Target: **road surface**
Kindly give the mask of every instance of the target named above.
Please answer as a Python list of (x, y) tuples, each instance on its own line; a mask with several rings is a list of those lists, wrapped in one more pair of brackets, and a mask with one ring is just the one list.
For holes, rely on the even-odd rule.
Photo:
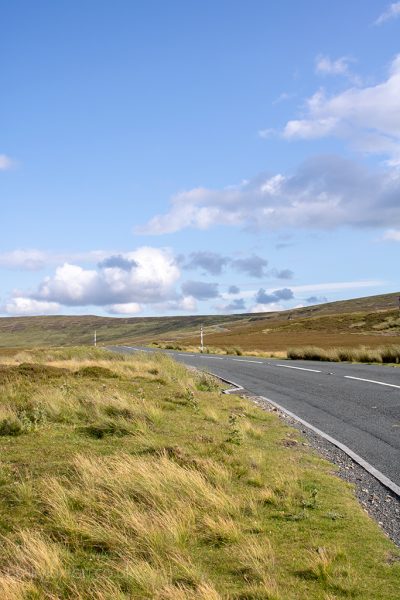
[[(178, 361), (210, 372), (226, 380), (234, 382), (253, 394), (269, 399), (348, 448), (394, 484), (394, 491), (400, 492), (400, 367), (339, 363), (266, 359), (241, 356), (224, 356), (208, 354), (195, 354), (167, 351)], [(124, 346), (117, 349), (122, 352), (149, 351), (145, 348)]]

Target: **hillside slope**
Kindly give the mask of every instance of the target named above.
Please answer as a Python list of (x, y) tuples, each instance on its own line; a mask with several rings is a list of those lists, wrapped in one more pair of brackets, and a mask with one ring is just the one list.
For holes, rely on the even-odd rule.
[(281, 351), (289, 347), (315, 344), (322, 347), (367, 345), (373, 347), (387, 343), (400, 344), (400, 312), (398, 306), (399, 292), (300, 308), (294, 310), (269, 313), (229, 315), (117, 318), (90, 316), (61, 316), (0, 318), (0, 348), (44, 346), (83, 345), (92, 343), (95, 329), (99, 344), (124, 343), (177, 342), (181, 345), (198, 345), (200, 325), (204, 324), (206, 344), (213, 347), (239, 346), (246, 350)]

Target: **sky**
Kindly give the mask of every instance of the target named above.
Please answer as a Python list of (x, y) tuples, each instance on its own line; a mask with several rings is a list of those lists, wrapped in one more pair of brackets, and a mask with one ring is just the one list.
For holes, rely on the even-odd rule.
[(0, 21), (0, 315), (85, 314), (124, 316), (258, 312), (278, 310), (400, 290), (400, 3), (375, 0), (319, 0), (267, 2), (263, 0), (183, 0), (49, 1), (0, 0), (2, 17)]

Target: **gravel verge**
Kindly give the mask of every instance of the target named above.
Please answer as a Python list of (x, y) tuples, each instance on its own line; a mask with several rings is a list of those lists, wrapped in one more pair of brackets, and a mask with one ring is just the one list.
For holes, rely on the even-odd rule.
[(338, 467), (338, 471), (335, 470), (334, 474), (355, 486), (355, 493), (364, 510), (376, 521), (385, 533), (396, 545), (400, 547), (400, 498), (384, 486), (362, 467), (341, 450), (314, 432), (276, 408), (265, 399), (241, 393), (262, 409), (276, 414), (287, 424), (298, 430), (306, 440), (304, 444), (314, 449), (318, 454)]

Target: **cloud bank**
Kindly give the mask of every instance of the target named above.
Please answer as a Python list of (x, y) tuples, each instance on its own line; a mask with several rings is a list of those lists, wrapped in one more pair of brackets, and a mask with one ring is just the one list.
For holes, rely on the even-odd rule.
[[(338, 94), (330, 96), (320, 89), (307, 100), (304, 117), (287, 121), (280, 134), (286, 140), (304, 139), (308, 140), (331, 136), (344, 139), (362, 153), (380, 155), (386, 159), (385, 167), (370, 168), (358, 162), (334, 156), (321, 156), (308, 160), (292, 173), (262, 174), (236, 185), (218, 189), (200, 187), (181, 192), (172, 197), (169, 210), (164, 214), (156, 215), (137, 232), (156, 235), (176, 232), (186, 228), (206, 230), (214, 226), (230, 226), (254, 231), (304, 229), (324, 230), (346, 226), (353, 227), (400, 228), (400, 54), (393, 59), (386, 79), (375, 85), (351, 87)], [(318, 57), (317, 66), (318, 73), (350, 75), (347, 58), (343, 57), (334, 61), (327, 57)], [(214, 266), (215, 272), (222, 270), (225, 263), (220, 262)]]
[(127, 314), (139, 312), (141, 304), (157, 304), (177, 299), (176, 284), (180, 276), (180, 271), (170, 250), (142, 247), (132, 252), (108, 257), (99, 263), (96, 268), (86, 269), (79, 265), (66, 263), (56, 268), (54, 275), (44, 278), (36, 290), (24, 295), (17, 293), (3, 307), (7, 314), (38, 314), (57, 311), (61, 305), (66, 307), (85, 306), (102, 306), (113, 314)]
[(368, 153), (387, 155), (392, 166), (400, 166), (400, 54), (391, 63), (388, 76), (384, 81), (372, 86), (358, 87), (352, 87), (336, 95), (328, 96), (323, 90), (319, 90), (306, 101), (306, 113), (305, 118), (287, 121), (282, 133), (283, 137), (287, 139), (311, 139), (320, 138), (328, 135), (347, 139), (359, 150)]
[(155, 216), (142, 231), (152, 234), (172, 233), (187, 228), (205, 229), (218, 225), (230, 225), (250, 230), (331, 229), (344, 226), (386, 228), (400, 225), (400, 172), (396, 170), (371, 169), (354, 161), (334, 156), (324, 156), (308, 160), (292, 175), (259, 176), (240, 185), (219, 190), (203, 188), (181, 193), (173, 198), (170, 209), (166, 214)]

